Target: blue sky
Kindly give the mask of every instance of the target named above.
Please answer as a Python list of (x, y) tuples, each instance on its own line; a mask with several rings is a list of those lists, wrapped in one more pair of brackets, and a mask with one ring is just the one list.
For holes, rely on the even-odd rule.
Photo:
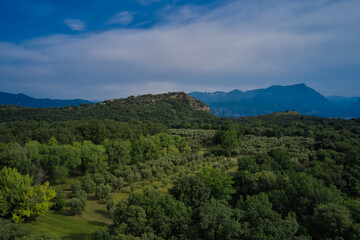
[(227, 0), (221, 1), (185, 0), (30, 0), (1, 0), (0, 8), (0, 92), (23, 93), (36, 97), (64, 98), (107, 99), (149, 93), (158, 93), (172, 91), (209, 91), (238, 89), (243, 90), (267, 87), (274, 84), (283, 85), (304, 83), (325, 95), (360, 96), (360, 0), (298, 0)]

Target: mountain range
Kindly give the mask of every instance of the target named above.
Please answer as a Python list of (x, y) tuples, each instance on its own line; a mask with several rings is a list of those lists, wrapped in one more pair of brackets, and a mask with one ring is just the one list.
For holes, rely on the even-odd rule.
[(28, 107), (47, 108), (51, 107), (52, 108), (56, 107), (77, 106), (81, 104), (87, 104), (92, 103), (91, 101), (80, 99), (64, 100), (56, 99), (52, 99), (44, 98), (46, 99), (34, 98), (21, 93), (19, 94), (15, 94), (0, 92), (0, 105), (15, 105), (23, 107)]
[(212, 113), (218, 116), (231, 117), (235, 118), (249, 116), (254, 116), (285, 111), (298, 111), (300, 114), (321, 117), (344, 118), (351, 118), (360, 117), (360, 98), (329, 97), (325, 97), (315, 90), (303, 84), (294, 84), (296, 85), (284, 86), (275, 85), (265, 89), (257, 89), (243, 92), (239, 90), (235, 90), (228, 92), (216, 91), (218, 92), (191, 92), (190, 95), (208, 105)]
[[(235, 90), (228, 92), (216, 91), (218, 92), (191, 92), (189, 95), (209, 106), (211, 113), (217, 116), (235, 118), (249, 116), (257, 116), (277, 112), (296, 111), (303, 115), (307, 115), (320, 117), (343, 118), (353, 118), (360, 117), (360, 97), (347, 98), (338, 96), (325, 97), (315, 90), (303, 84), (294, 84), (296, 85), (284, 86), (275, 85), (268, 88), (245, 91)], [(66, 100), (52, 99), (43, 99), (33, 98), (23, 94), (13, 94), (0, 92), (0, 105), (16, 105), (21, 107), (44, 108), (51, 108), (73, 106), (78, 106), (84, 104), (88, 104), (93, 105), (94, 102), (81, 99)], [(146, 102), (158, 101), (156, 99), (173, 98), (176, 94), (176, 98), (186, 99), (188, 101), (194, 103), (194, 101), (190, 101), (185, 93), (170, 94), (150, 95), (139, 96), (135, 98), (131, 97), (121, 100), (117, 99), (105, 101), (106, 105), (115, 101), (117, 103), (122, 105), (134, 99), (138, 101), (146, 99)], [(96, 108), (91, 106), (86, 107)]]

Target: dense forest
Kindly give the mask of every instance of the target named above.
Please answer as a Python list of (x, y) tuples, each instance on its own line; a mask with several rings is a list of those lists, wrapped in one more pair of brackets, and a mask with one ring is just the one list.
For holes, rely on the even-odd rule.
[(321, 240), (360, 239), (360, 119), (345, 120), (310, 117), (291, 112), (278, 113), (256, 117), (233, 119), (218, 118), (210, 114), (205, 106), (186, 97), (174, 98), (170, 95), (155, 97), (148, 95), (131, 100), (122, 100), (115, 110), (111, 104), (98, 104), (60, 109), (40, 109), (12, 107), (2, 107), (0, 133), (0, 239), (74, 239), (103, 240), (132, 239), (136, 240), (187, 239), (246, 239), (255, 240), (308, 239)]

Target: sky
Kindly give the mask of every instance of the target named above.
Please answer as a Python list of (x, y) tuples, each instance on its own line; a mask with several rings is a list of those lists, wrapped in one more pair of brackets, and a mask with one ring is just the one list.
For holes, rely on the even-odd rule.
[(150, 93), (154, 94), (172, 91), (230, 91), (234, 89), (245, 90), (268, 87), (272, 85), (287, 85), (303, 83), (326, 96), (360, 96), (360, 0), (191, 0), (7, 0), (0, 0), (0, 92), (23, 93), (33, 97), (66, 99), (77, 98), (102, 100)]

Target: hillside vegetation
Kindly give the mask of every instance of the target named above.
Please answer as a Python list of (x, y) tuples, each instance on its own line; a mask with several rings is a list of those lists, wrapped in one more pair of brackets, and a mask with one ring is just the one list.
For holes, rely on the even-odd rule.
[(0, 106), (0, 122), (19, 121), (27, 121), (31, 120), (52, 122), (57, 121), (80, 120), (85, 119), (112, 119), (118, 121), (134, 121), (132, 120), (151, 122), (162, 123), (170, 127), (185, 127), (191, 123), (198, 127), (203, 127), (208, 124), (217, 123), (216, 118), (210, 113), (209, 109), (206, 105), (183, 92), (176, 92), (172, 93), (155, 95), (144, 95), (136, 97), (129, 97), (125, 99), (115, 99), (106, 101), (102, 103), (92, 104), (83, 104), (80, 106), (74, 106), (62, 108), (22, 108), (18, 106)]
[[(360, 119), (344, 120), (303, 116), (295, 112), (286, 112), (231, 120), (218, 118), (210, 114), (204, 105), (181, 93), (156, 96), (151, 95), (79, 107), (79, 111), (99, 114), (104, 107), (113, 110), (102, 115), (115, 114), (115, 105), (126, 110), (128, 105), (140, 110), (124, 121), (96, 118), (56, 121), (54, 115), (49, 114), (53, 121), (8, 121), (0, 123), (0, 233), (1, 239), (63, 239), (114, 240), (123, 239), (144, 240), (186, 239), (211, 240), (226, 239), (275, 240), (290, 239), (297, 240), (360, 239)], [(47, 109), (48, 113), (61, 112), (63, 117), (72, 116), (74, 109)], [(26, 120), (25, 115), (21, 115), (21, 120)]]

